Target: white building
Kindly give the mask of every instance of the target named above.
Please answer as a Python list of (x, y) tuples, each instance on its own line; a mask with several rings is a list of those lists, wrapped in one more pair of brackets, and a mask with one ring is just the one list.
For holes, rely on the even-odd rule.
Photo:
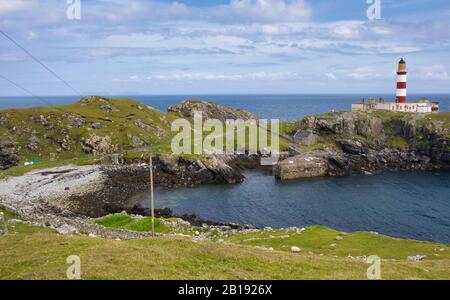
[(387, 110), (397, 112), (423, 113), (431, 113), (439, 111), (439, 102), (432, 102), (427, 99), (422, 99), (416, 102), (407, 102), (403, 103), (397, 102), (385, 102), (383, 98), (378, 101), (371, 99), (367, 102), (363, 100), (359, 103), (352, 104), (352, 110), (357, 111), (369, 111), (378, 109), (383, 110)]

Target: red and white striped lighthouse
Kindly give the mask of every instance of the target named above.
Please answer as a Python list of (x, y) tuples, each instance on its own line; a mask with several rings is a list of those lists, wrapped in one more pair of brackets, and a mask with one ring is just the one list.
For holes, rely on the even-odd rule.
[(399, 63), (397, 73), (397, 83), (396, 98), (396, 102), (399, 103), (403, 103), (407, 102), (407, 74), (406, 63), (402, 58)]

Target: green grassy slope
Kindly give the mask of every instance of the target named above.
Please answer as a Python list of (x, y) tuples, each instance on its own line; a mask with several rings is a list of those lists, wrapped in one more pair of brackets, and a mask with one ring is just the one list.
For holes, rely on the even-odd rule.
[[(19, 166), (7, 171), (5, 175), (17, 175), (26, 170), (70, 163), (81, 164), (97, 163), (100, 158), (86, 152), (83, 148), (83, 141), (93, 135), (102, 136), (110, 136), (112, 145), (118, 149), (110, 152), (120, 152), (126, 156), (130, 150), (130, 156), (139, 155), (131, 153), (137, 148), (132, 142), (133, 135), (142, 141), (142, 147), (151, 146), (154, 153), (169, 153), (170, 149), (171, 133), (170, 127), (172, 120), (180, 117), (173, 113), (164, 113), (148, 107), (141, 103), (128, 99), (109, 99), (97, 97), (94, 101), (88, 103), (78, 102), (69, 105), (57, 107), (37, 107), (25, 109), (12, 109), (0, 111), (0, 141), (15, 141), (16, 149), (21, 159)], [(33, 136), (38, 137), (38, 149), (34, 150), (27, 148)], [(168, 135), (160, 135), (150, 129), (144, 127), (148, 125), (154, 128), (163, 130)], [(24, 168), (23, 163), (30, 160), (35, 160), (37, 165)], [(69, 148), (65, 149), (61, 145), (64, 139)], [(83, 120), (81, 124), (76, 124), (75, 119)]]
[[(0, 279), (64, 279), (67, 269), (66, 258), (71, 255), (78, 255), (81, 260), (82, 279), (367, 279), (366, 272), (369, 265), (360, 261), (349, 259), (347, 255), (377, 255), (382, 258), (381, 273), (383, 279), (450, 279), (450, 262), (449, 247), (430, 243), (394, 239), (369, 233), (356, 233), (345, 235), (323, 227), (314, 227), (308, 228), (300, 234), (292, 234), (290, 239), (275, 238), (286, 233), (278, 230), (254, 234), (237, 234), (225, 239), (225, 242), (203, 241), (193, 241), (183, 238), (168, 237), (128, 241), (97, 238), (92, 238), (82, 235), (62, 236), (49, 229), (38, 228), (23, 224), (17, 224), (15, 228), (10, 227), (10, 235), (0, 237)], [(426, 260), (418, 262), (408, 262), (405, 256), (417, 254), (428, 255)], [(290, 253), (289, 248), (292, 244), (302, 248), (302, 253)], [(255, 248), (256, 245), (273, 247), (275, 251), (267, 251)], [(336, 244), (334, 251), (328, 246), (332, 243)], [(336, 240), (336, 236), (343, 236), (343, 240)], [(443, 253), (434, 249), (444, 249)]]
[[(118, 98), (113, 99), (98, 97), (90, 97), (89, 101), (80, 101), (66, 106), (44, 107), (36, 107), (24, 109), (16, 109), (0, 110), (0, 143), (12, 140), (15, 144), (16, 153), (21, 157), (18, 166), (0, 172), (0, 177), (20, 175), (31, 170), (61, 165), (74, 164), (81, 165), (98, 163), (112, 153), (119, 154), (125, 159), (133, 160), (141, 157), (150, 148), (153, 153), (164, 155), (171, 154), (171, 144), (173, 136), (179, 132), (171, 132), (172, 122), (176, 119), (184, 117), (178, 113), (170, 112), (166, 113), (149, 107), (135, 100)], [(88, 152), (82, 144), (93, 135), (110, 138), (110, 150), (96, 156)], [(289, 144), (281, 137), (280, 142), (282, 150), (287, 149)], [(34, 165), (24, 166), (25, 161), (34, 161)], [(30, 142), (35, 138), (35, 147), (30, 147)], [(246, 148), (249, 140), (247, 131), (246, 138)], [(204, 131), (203, 138), (210, 133)], [(139, 145), (132, 141), (138, 139)], [(187, 159), (193, 155), (185, 154)], [(234, 110), (239, 116), (240, 110)]]

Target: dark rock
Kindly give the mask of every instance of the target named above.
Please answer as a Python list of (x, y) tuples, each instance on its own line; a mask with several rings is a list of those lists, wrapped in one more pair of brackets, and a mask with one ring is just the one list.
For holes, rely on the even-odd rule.
[(356, 140), (346, 139), (344, 140), (338, 140), (337, 142), (341, 147), (344, 152), (351, 154), (359, 155), (365, 153), (364, 147), (363, 147), (362, 143)]
[(301, 146), (310, 146), (318, 143), (319, 139), (319, 136), (313, 132), (308, 130), (300, 130), (296, 132), (294, 136), (294, 140)]
[(18, 165), (20, 158), (17, 154), (16, 145), (16, 143), (11, 141), (2, 141), (4, 142), (0, 142), (0, 169), (4, 170), (12, 167)]

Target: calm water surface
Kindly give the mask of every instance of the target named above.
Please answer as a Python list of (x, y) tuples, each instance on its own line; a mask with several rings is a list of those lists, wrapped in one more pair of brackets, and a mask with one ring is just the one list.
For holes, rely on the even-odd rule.
[[(345, 231), (375, 231), (392, 236), (433, 241), (450, 244), (450, 172), (392, 172), (371, 176), (354, 176), (310, 179), (286, 182), (281, 182), (261, 171), (245, 172), (246, 181), (238, 185), (218, 185), (156, 192), (156, 205), (161, 208), (166, 207), (172, 208), (177, 214), (194, 213), (205, 219), (223, 222), (232, 222), (255, 225), (259, 227), (269, 226), (274, 227), (305, 226), (318, 224)], [(145, 202), (148, 206), (148, 198)]]

